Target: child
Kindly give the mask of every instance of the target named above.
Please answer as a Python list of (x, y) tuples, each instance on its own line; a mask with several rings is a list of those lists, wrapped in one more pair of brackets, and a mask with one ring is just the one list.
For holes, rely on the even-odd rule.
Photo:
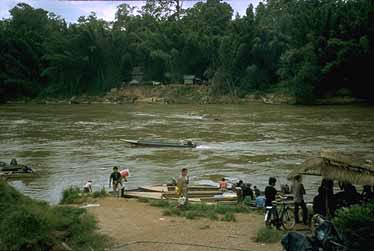
[(255, 197), (257, 197), (261, 195), (261, 193), (259, 189), (258, 190), (257, 186), (254, 186)]
[(114, 166), (116, 167), (113, 167), (113, 171), (110, 176), (109, 184), (109, 188), (111, 188), (111, 183), (113, 186), (113, 191), (118, 198), (119, 196), (119, 194), (118, 189), (120, 184), (122, 187), (122, 183), (121, 179), (122, 179), (120, 172), (118, 172), (118, 167)]
[[(127, 177), (129, 176), (129, 171), (128, 169), (124, 169), (120, 171), (121, 177), (122, 178), (124, 182), (127, 182), (128, 181)], [(124, 185), (121, 188), (121, 197), (124, 197), (125, 195), (125, 191), (126, 189)]]
[(219, 183), (219, 187), (222, 192), (225, 192), (227, 190), (228, 184), (226, 180), (224, 179), (226, 178), (222, 178), (220, 182)]
[(84, 193), (88, 193), (92, 192), (92, 181), (90, 180), (84, 185), (83, 189)]
[(178, 202), (178, 206), (176, 207), (180, 207), (186, 205), (188, 201), (188, 185), (189, 181), (188, 172), (187, 168), (182, 168), (181, 172), (181, 176), (177, 179), (176, 191), (178, 196), (179, 196)]

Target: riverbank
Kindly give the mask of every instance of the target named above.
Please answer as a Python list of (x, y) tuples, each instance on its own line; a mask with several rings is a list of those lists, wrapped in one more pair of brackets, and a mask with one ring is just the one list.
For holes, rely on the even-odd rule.
[(97, 232), (97, 227), (95, 218), (84, 209), (71, 207), (59, 206), (52, 206), (44, 202), (31, 199), (17, 191), (4, 181), (0, 180), (0, 250), (16, 251), (25, 250), (36, 251), (40, 250), (53, 251), (88, 250), (104, 250), (104, 248), (111, 247), (111, 240), (104, 235)]
[(263, 227), (263, 216), (255, 213), (236, 214), (236, 222), (218, 221), (214, 221), (206, 218), (194, 219), (187, 219), (179, 217), (164, 216), (161, 210), (146, 203), (142, 203), (134, 199), (121, 199), (108, 197), (99, 199), (95, 203), (101, 206), (88, 208), (88, 211), (97, 218), (100, 232), (113, 238), (115, 243), (114, 246), (119, 248), (113, 250), (127, 250), (131, 251), (150, 250), (181, 250), (185, 251), (194, 250), (217, 250), (217, 248), (232, 250), (236, 250), (240, 249), (244, 250), (259, 251), (280, 250), (282, 246), (278, 243), (269, 244), (255, 242), (255, 239), (257, 230)]
[[(10, 104), (22, 104), (26, 103), (37, 104), (132, 104), (136, 103), (163, 104), (263, 104), (261, 103), (277, 105), (286, 104), (291, 105), (296, 104), (296, 98), (283, 92), (260, 93), (260, 92), (249, 94), (243, 97), (224, 95), (213, 95), (209, 86), (205, 85), (176, 85), (164, 85), (152, 86), (148, 85), (130, 86), (126, 86), (112, 89), (104, 95), (98, 96), (93, 96), (85, 95), (66, 98), (55, 98), (51, 97), (28, 100), (9, 101)], [(358, 103), (363, 103), (364, 100), (359, 99), (348, 96), (341, 96), (339, 97), (332, 97), (314, 100), (316, 101), (312, 104), (319, 105), (349, 104)]]

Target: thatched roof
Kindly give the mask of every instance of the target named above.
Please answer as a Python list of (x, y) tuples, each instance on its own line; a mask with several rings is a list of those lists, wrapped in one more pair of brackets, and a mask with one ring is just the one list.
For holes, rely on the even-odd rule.
[(297, 174), (316, 175), (320, 175), (326, 178), (339, 181), (349, 182), (353, 184), (368, 185), (374, 185), (374, 154), (354, 154), (356, 155), (339, 153), (333, 150), (322, 150), (319, 157), (309, 159), (304, 162), (302, 167), (292, 172), (288, 176), (289, 179), (293, 179)]

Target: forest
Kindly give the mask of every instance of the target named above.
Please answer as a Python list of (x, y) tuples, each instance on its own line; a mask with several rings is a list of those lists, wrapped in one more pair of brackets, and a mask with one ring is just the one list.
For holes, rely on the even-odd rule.
[(374, 0), (269, 0), (259, 3), (255, 8), (250, 4), (242, 16), (235, 13), (229, 3), (218, 0), (209, 0), (196, 3), (192, 8), (180, 9), (179, 0), (149, 0), (140, 8), (135, 8), (125, 3), (120, 4), (117, 8), (114, 21), (110, 22), (98, 18), (95, 13), (80, 17), (75, 23), (67, 23), (63, 18), (45, 10), (36, 8), (21, 2), (10, 10), (10, 18), (0, 20), (0, 100), (4, 101), (22, 98), (49, 97), (67, 97), (75, 95), (99, 95), (130, 80), (133, 68), (140, 66), (144, 69), (144, 79), (166, 83), (181, 83), (185, 74), (195, 75), (208, 83), (212, 95), (231, 95), (242, 97), (249, 93), (281, 91), (297, 97), (298, 103), (307, 104), (320, 97), (345, 95), (374, 101), (374, 94), (371, 90), (374, 49)]

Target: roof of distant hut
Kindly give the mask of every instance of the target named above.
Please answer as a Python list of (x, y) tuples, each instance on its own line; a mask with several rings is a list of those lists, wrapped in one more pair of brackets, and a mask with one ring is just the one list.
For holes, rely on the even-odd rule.
[(195, 79), (195, 75), (184, 75), (184, 79), (187, 80), (191, 80)]
[(139, 84), (140, 82), (138, 80), (134, 79), (130, 81), (129, 84), (131, 85), (135, 84)]
[(309, 159), (304, 162), (301, 168), (293, 171), (288, 175), (288, 179), (293, 179), (297, 174), (312, 175), (318, 175), (334, 180), (352, 183), (352, 184), (365, 185), (374, 185), (374, 154), (354, 154), (356, 155), (339, 153), (333, 150), (322, 150), (319, 157)]

